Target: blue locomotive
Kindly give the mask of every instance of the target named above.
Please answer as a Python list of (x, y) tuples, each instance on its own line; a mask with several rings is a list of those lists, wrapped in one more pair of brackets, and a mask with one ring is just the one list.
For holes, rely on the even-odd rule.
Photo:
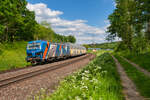
[(26, 57), (27, 62), (36, 63), (44, 62), (48, 62), (56, 59), (65, 58), (73, 56), (76, 56), (81, 55), (86, 53), (86, 48), (82, 46), (69, 43), (53, 43), (46, 41), (39, 40), (35, 41), (32, 41), (28, 42), (27, 47), (27, 51), (26, 49), (27, 55), (27, 59)]

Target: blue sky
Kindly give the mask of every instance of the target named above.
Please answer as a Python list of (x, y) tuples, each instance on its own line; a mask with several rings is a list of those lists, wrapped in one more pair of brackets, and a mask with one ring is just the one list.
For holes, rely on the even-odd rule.
[(39, 23), (44, 20), (50, 23), (54, 31), (59, 34), (66, 35), (74, 35), (77, 39), (77, 43), (82, 44), (82, 43), (105, 42), (105, 38), (106, 34), (105, 32), (106, 28), (109, 24), (107, 20), (108, 15), (112, 13), (115, 8), (114, 0), (28, 0), (29, 3), (27, 7), (29, 9), (32, 11), (35, 11), (36, 15), (36, 19)]

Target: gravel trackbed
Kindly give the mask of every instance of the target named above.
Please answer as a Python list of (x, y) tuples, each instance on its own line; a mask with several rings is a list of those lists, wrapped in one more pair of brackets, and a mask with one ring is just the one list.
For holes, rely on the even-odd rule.
[(59, 64), (63, 64), (65, 62), (71, 61), (83, 57), (87, 56), (86, 58), (74, 63), (72, 63), (64, 67), (59, 68), (55, 70), (44, 73), (40, 75), (29, 78), (22, 81), (17, 82), (9, 85), (6, 87), (1, 87), (0, 90), (0, 100), (28, 100), (30, 98), (31, 100), (33, 96), (34, 97), (35, 94), (42, 89), (47, 89), (48, 92), (53, 92), (55, 88), (58, 84), (60, 80), (61, 80), (68, 75), (72, 74), (73, 72), (78, 70), (79, 69), (83, 67), (87, 64), (95, 57), (94, 55), (88, 56), (90, 54), (86, 54), (88, 55), (85, 55), (71, 59), (66, 60), (53, 63), (44, 65), (41, 65), (29, 68), (16, 71), (0, 74), (0, 80), (2, 79), (6, 79), (10, 77), (20, 75), (18, 74), (26, 73), (41, 69), (47, 67), (53, 66)]

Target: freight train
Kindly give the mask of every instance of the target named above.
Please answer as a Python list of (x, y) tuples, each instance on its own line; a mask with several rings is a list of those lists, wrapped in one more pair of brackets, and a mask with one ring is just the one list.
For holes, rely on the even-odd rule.
[(28, 42), (26, 50), (27, 56), (26, 58), (27, 62), (32, 62), (30, 63), (35, 64), (43, 62), (48, 62), (53, 60), (57, 60), (59, 59), (72, 57), (81, 55), (86, 54), (86, 48), (80, 45), (73, 44), (69, 43), (53, 43), (46, 41), (40, 40), (36, 40), (38, 41), (32, 41)]

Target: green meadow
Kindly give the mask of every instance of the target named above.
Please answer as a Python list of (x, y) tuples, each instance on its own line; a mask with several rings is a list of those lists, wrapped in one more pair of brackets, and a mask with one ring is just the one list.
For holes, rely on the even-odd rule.
[(26, 66), (30, 64), (28, 63), (27, 63), (25, 59), (26, 57), (26, 48), (27, 42), (22, 41), (22, 42), (6, 43), (0, 44), (0, 71), (2, 71), (18, 68), (24, 67)]

